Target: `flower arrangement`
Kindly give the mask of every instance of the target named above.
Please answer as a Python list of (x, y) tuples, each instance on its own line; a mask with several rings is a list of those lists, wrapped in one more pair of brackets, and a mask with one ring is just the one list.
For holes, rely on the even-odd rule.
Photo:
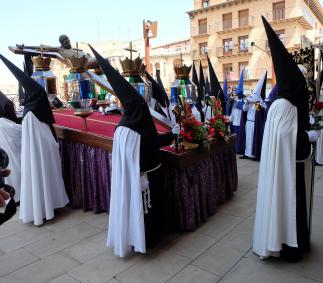
[(222, 108), (220, 99), (216, 98), (214, 101), (213, 106), (214, 115), (212, 118), (208, 120), (207, 125), (208, 125), (209, 139), (223, 138), (224, 139), (226, 138), (229, 131), (229, 126), (230, 122), (228, 117), (222, 114)]
[(320, 112), (321, 109), (323, 109), (323, 102), (318, 101), (314, 103), (313, 108), (314, 112)]
[(199, 145), (202, 145), (207, 139), (207, 130), (203, 124), (202, 122), (197, 121), (192, 112), (190, 105), (185, 101), (184, 101), (180, 103), (180, 108), (182, 109), (177, 110), (179, 118), (180, 118), (181, 125), (182, 127), (181, 134), (184, 138), (186, 140), (191, 143), (195, 143)]

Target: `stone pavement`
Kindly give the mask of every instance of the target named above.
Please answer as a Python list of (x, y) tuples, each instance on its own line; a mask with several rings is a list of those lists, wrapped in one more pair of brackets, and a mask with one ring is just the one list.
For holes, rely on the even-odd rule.
[(234, 197), (219, 208), (216, 214), (194, 232), (172, 234), (146, 255), (134, 255), (127, 259), (117, 258), (105, 245), (107, 234), (107, 221), (108, 217), (106, 213), (96, 214), (66, 208), (59, 211), (55, 219), (39, 227), (23, 223), (16, 217), (0, 227), (0, 282), (14, 282), (35, 283), (39, 282), (66, 283), (84, 282), (137, 283), (141, 282), (148, 283), (169, 282), (173, 283), (236, 282), (243, 283), (264, 282), (323, 282), (323, 167), (316, 167), (316, 190), (313, 219), (312, 252), (300, 263), (292, 264), (276, 259), (262, 261), (251, 252), (252, 233), (256, 201), (256, 193), (259, 163), (247, 160), (238, 160), (239, 187)]

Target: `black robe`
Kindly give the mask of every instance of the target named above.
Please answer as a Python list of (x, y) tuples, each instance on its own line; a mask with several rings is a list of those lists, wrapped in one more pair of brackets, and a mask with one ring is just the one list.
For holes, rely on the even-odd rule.
[[(162, 175), (162, 168), (159, 168), (151, 172), (147, 173), (149, 184), (151, 200), (151, 208), (147, 211), (150, 211), (145, 216), (144, 223), (145, 221), (145, 228), (146, 244), (147, 248), (151, 248), (160, 241), (161, 236), (164, 232), (163, 222), (163, 213), (164, 207), (168, 205), (165, 201), (164, 183), (164, 179)], [(174, 135), (170, 132), (169, 133), (158, 135), (158, 147), (161, 148), (165, 146), (170, 145), (174, 139)], [(160, 163), (160, 156), (154, 157), (147, 155), (144, 151), (140, 158), (155, 159), (157, 157)], [(141, 147), (145, 148), (145, 144), (141, 143)], [(159, 149), (158, 152), (159, 155)]]
[(311, 150), (311, 145), (309, 140), (308, 135), (302, 126), (298, 130), (297, 134), (296, 155), (296, 160), (299, 160), (296, 164), (296, 215), (297, 237), (298, 248), (290, 247), (286, 245), (283, 245), (282, 250), (282, 256), (289, 261), (294, 262), (299, 261), (302, 257), (302, 253), (310, 251), (310, 246), (309, 231), (307, 210), (306, 193), (305, 170), (305, 166), (304, 162), (299, 162), (308, 158), (310, 154)]

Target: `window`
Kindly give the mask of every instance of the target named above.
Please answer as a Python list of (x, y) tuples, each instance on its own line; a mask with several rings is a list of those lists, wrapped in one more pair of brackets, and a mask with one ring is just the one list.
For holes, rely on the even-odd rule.
[(205, 8), (209, 6), (209, 0), (202, 0), (202, 8)]
[(223, 81), (226, 77), (229, 80), (233, 80), (234, 78), (232, 77), (233, 73), (233, 70), (231, 62), (230, 64), (223, 64)]
[(248, 52), (249, 49), (249, 45), (248, 36), (240, 36), (239, 39), (239, 52)]
[(275, 31), (275, 32), (283, 44), (285, 44), (285, 30), (277, 30), (279, 31)]
[(248, 79), (249, 78), (248, 69), (248, 62), (239, 62), (239, 77), (240, 75), (242, 70), (244, 70), (244, 79)]
[(273, 3), (273, 20), (278, 20), (285, 19), (285, 1), (283, 1), (279, 2)]
[(207, 19), (202, 19), (198, 21), (199, 30), (199, 34), (206, 34), (207, 32)]
[(223, 30), (230, 29), (232, 28), (232, 13), (227, 13), (229, 14), (223, 14)]
[(199, 43), (199, 49), (200, 55), (204, 55), (208, 54), (208, 49), (207, 42), (201, 42), (203, 43)]
[(239, 11), (239, 27), (247, 26), (248, 25), (249, 11), (248, 9), (244, 10)]
[(230, 39), (224, 39), (223, 42), (223, 53), (224, 55), (228, 55), (232, 54), (233, 47), (233, 43), (232, 38), (228, 38)]

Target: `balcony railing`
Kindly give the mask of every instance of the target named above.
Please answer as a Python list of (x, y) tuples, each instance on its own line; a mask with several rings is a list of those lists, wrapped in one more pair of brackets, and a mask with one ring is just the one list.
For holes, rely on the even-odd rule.
[(249, 28), (253, 26), (254, 24), (254, 17), (250, 16), (248, 17), (234, 18), (231, 20), (229, 20), (218, 22), (214, 25), (216, 33), (217, 32), (224, 32), (229, 31), (235, 29), (240, 29)]
[(191, 37), (201, 36), (205, 35), (209, 35), (211, 31), (211, 25), (202, 25), (200, 26), (195, 26), (191, 28)]
[[(292, 49), (296, 49), (309, 47), (311, 46), (311, 42), (306, 36), (302, 35), (295, 35), (293, 36), (287, 37), (285, 36), (281, 36), (280, 38), (286, 48)], [(265, 48), (268, 52), (270, 50), (269, 47), (268, 40), (266, 40), (265, 44)]]
[(152, 56), (160, 56), (171, 55), (175, 55), (183, 53), (190, 53), (191, 51), (191, 49), (189, 45), (186, 45), (178, 47), (165, 48), (151, 49), (150, 54)]
[(269, 11), (266, 15), (267, 20), (271, 21), (270, 22), (274, 21), (278, 21), (291, 19), (296, 18), (300, 18), (304, 21), (300, 23), (303, 24), (307, 26), (307, 28), (313, 28), (315, 25), (315, 19), (311, 14), (307, 8), (302, 6), (297, 6), (295, 7), (282, 9), (275, 9), (270, 12)]
[(236, 56), (243, 55), (249, 52), (250, 50), (249, 46), (241, 44), (242, 45), (233, 45), (233, 46), (228, 48), (226, 47), (218, 47), (214, 50), (216, 50), (216, 55), (217, 57)]
[[(267, 70), (267, 78), (271, 79), (272, 77), (272, 67), (270, 66), (267, 67), (269, 68), (262, 67), (264, 68), (248, 68), (246, 72), (245, 70), (244, 77), (244, 79), (247, 80), (259, 80), (263, 75), (266, 70)], [(232, 71), (225, 74), (224, 72), (216, 72), (217, 76), (223, 80), (226, 77), (228, 81), (238, 81), (240, 76), (240, 71)]]

